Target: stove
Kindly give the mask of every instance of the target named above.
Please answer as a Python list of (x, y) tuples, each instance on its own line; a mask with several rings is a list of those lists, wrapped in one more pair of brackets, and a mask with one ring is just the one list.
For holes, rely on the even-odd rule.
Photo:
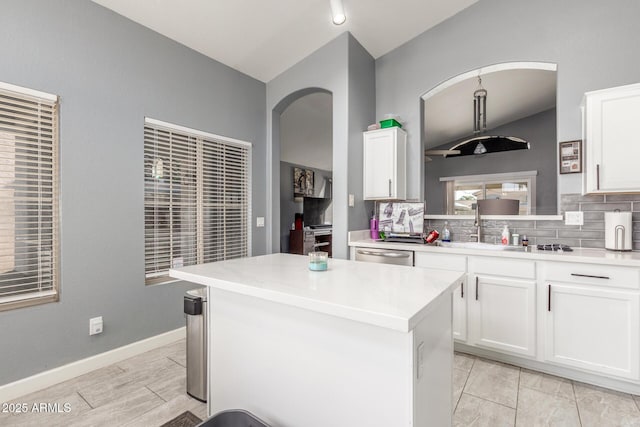
[(569, 252), (573, 251), (573, 250), (570, 246), (563, 244), (555, 243), (553, 244), (541, 244), (537, 245), (537, 249), (539, 250), (548, 251)]

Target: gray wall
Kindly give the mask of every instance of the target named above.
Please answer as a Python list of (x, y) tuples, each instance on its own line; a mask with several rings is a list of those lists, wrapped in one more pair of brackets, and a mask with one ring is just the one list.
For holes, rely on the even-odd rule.
[(363, 201), (363, 163), (364, 159), (363, 146), (363, 133), (371, 123), (376, 122), (375, 109), (375, 61), (354, 37), (349, 38), (349, 67), (348, 71), (349, 93), (349, 142), (348, 161), (349, 193), (354, 194), (356, 203), (354, 208), (350, 208), (349, 214), (348, 231), (369, 228), (370, 213), (374, 208), (374, 201)]
[(295, 213), (303, 213), (303, 204), (302, 200), (296, 201), (293, 194), (293, 167), (299, 167), (305, 169), (310, 169), (314, 171), (314, 179), (315, 185), (321, 185), (323, 178), (332, 178), (332, 172), (301, 165), (293, 164), (286, 162), (280, 162), (280, 245), (279, 252), (287, 253), (289, 249), (289, 233), (291, 226), (295, 219)]
[[(181, 283), (144, 287), (143, 172), (143, 121), (145, 116), (252, 142), (253, 146), (253, 215), (265, 215), (265, 88), (264, 84), (182, 46), (87, 0), (3, 0), (0, 16), (0, 80), (10, 83), (60, 95), (61, 263), (61, 302), (0, 313), (0, 385), (151, 336), (183, 326), (182, 296), (192, 285)], [(99, 315), (104, 317), (104, 334), (88, 337), (88, 318)], [(265, 229), (253, 229), (253, 254), (265, 253)]]
[[(347, 258), (347, 230), (366, 228), (368, 222), (362, 197), (356, 197), (356, 208), (348, 208), (348, 194), (362, 193), (362, 131), (366, 129), (366, 123), (372, 123), (375, 119), (373, 115), (374, 70), (372, 58), (349, 33), (344, 33), (267, 83), (267, 129), (269, 193), (267, 197), (270, 231), (267, 244), (271, 252), (278, 252), (280, 244), (280, 169), (279, 122), (281, 113), (295, 100), (309, 93), (321, 90), (331, 92), (333, 101), (333, 233), (333, 256), (337, 258)], [(358, 83), (356, 76), (360, 72), (363, 80)]]
[[(556, 140), (556, 109), (551, 109), (507, 124), (491, 130), (487, 134), (519, 137), (529, 142), (531, 149), (494, 153), (481, 156), (466, 156), (447, 158), (440, 156), (430, 156), (433, 160), (425, 164), (425, 197), (427, 208), (427, 214), (444, 214), (444, 183), (439, 181), (440, 177), (537, 170), (538, 174), (536, 181), (536, 208), (535, 214), (546, 215), (557, 215), (557, 207), (556, 183), (557, 179)], [(457, 142), (453, 142), (434, 148), (438, 149), (449, 149)]]
[[(640, 34), (637, 18), (640, 14), (640, 3), (636, 0), (619, 0), (612, 3), (599, 0), (536, 1), (520, 0), (482, 0), (446, 21), (376, 60), (376, 111), (378, 116), (388, 113), (398, 113), (406, 122), (405, 127), (408, 131), (408, 196), (422, 198), (421, 170), (424, 166), (422, 158), (420, 96), (452, 76), (490, 64), (514, 61), (533, 61), (558, 63), (557, 107), (558, 113), (558, 141), (581, 139), (581, 117), (579, 108), (583, 94), (587, 91), (638, 82), (640, 74), (640, 60), (636, 47)], [(558, 186), (559, 193), (575, 193), (581, 190), (581, 174), (560, 175)]]

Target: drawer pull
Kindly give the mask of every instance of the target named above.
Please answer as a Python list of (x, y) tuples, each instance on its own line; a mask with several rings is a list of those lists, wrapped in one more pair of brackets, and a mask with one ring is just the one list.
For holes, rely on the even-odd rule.
[(551, 312), (551, 284), (548, 284), (548, 312)]
[(475, 292), (476, 294), (475, 296), (476, 302), (479, 298), (478, 289), (478, 282), (479, 280), (477, 276), (476, 275), (475, 282)]
[(461, 298), (464, 298), (464, 284), (462, 281), (461, 286)]
[(609, 280), (611, 278), (607, 276), (590, 275), (574, 273), (571, 273), (571, 276), (579, 277), (594, 278), (601, 279), (605, 279)]
[(393, 258), (407, 258), (411, 256), (411, 255), (408, 251), (402, 252), (381, 252), (362, 250), (358, 250), (357, 252), (358, 254), (376, 256), (380, 257)]

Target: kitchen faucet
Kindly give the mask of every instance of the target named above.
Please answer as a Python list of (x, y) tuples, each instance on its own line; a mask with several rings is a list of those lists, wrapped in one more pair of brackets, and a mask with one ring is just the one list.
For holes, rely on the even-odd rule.
[(474, 227), (476, 227), (476, 233), (474, 234), (470, 234), (470, 237), (475, 237), (477, 238), (477, 242), (480, 243), (481, 241), (481, 220), (479, 210), (479, 206), (477, 202), (475, 205), (475, 212)]

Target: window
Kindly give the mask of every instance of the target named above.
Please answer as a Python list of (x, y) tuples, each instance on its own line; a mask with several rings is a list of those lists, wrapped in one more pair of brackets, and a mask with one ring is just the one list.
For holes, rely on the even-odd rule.
[(222, 137), (150, 119), (145, 119), (144, 140), (145, 281), (150, 284), (169, 281), (168, 269), (246, 256), (250, 255), (250, 143)]
[(58, 219), (57, 160), (58, 140), (58, 100), (55, 96), (0, 82), (0, 311), (58, 300), (58, 248), (57, 241)]
[(535, 201), (535, 187), (537, 172), (533, 171), (450, 177), (439, 178), (446, 184), (445, 199), (447, 214), (464, 215), (473, 214), (474, 205), (477, 200), (490, 199), (516, 199), (520, 201), (519, 208), (519, 215), (529, 215), (534, 213)]

